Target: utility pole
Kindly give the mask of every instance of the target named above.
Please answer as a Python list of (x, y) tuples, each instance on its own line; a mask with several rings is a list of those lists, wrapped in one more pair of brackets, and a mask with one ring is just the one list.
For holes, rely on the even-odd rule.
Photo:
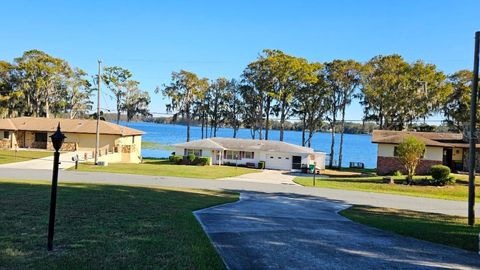
[(470, 120), (470, 131), (469, 154), (469, 184), (468, 207), (468, 224), (472, 227), (475, 223), (475, 182), (476, 160), (476, 145), (477, 139), (476, 128), (477, 116), (476, 118), (477, 110), (477, 98), (478, 88), (479, 66), (480, 33), (478, 30), (475, 34), (474, 64), (473, 71), (472, 86), (471, 97)]
[(100, 139), (99, 127), (100, 119), (100, 97), (101, 77), (101, 60), (98, 60), (98, 79), (97, 84), (98, 82), (97, 88), (98, 86), (97, 99), (97, 110), (96, 129), (96, 136), (95, 153), (94, 161), (95, 165), (98, 165), (98, 158)]

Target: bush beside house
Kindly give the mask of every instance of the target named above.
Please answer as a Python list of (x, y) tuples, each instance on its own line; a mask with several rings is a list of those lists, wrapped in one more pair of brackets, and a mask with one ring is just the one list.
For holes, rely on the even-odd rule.
[(431, 167), (431, 171), (432, 181), (434, 185), (445, 186), (443, 185), (453, 184), (456, 182), (455, 177), (450, 175), (451, 171), (449, 167), (442, 165), (435, 165)]
[(191, 154), (186, 156), (178, 155), (173, 155), (169, 156), (169, 161), (176, 164), (183, 165), (198, 165), (203, 166), (212, 164), (211, 163), (211, 158), (209, 157), (197, 157)]

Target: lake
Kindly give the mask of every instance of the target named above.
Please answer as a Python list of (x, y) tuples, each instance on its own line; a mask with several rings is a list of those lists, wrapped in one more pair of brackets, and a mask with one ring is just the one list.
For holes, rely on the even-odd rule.
[[(371, 135), (344, 134), (344, 152), (343, 165), (348, 167), (348, 162), (352, 161), (357, 162), (363, 162), (367, 168), (376, 168), (377, 145), (371, 142)], [(120, 124), (146, 132), (141, 140), (148, 142), (155, 142), (164, 145), (170, 145), (186, 141), (186, 126), (180, 125), (161, 124), (142, 122), (131, 122), (129, 123), (123, 122)], [(331, 138), (330, 133), (316, 133), (312, 139), (312, 148), (318, 151), (329, 153)], [(142, 149), (142, 157), (168, 157), (173, 150), (154, 149)], [(301, 145), (301, 131), (285, 131), (284, 136), (284, 141), (293, 144)], [(222, 128), (217, 131), (217, 137), (232, 137), (234, 131), (229, 128)], [(201, 128), (197, 126), (191, 126), (191, 140), (201, 139)], [(251, 139), (249, 129), (239, 129), (237, 138)], [(275, 140), (279, 139), (279, 130), (270, 130), (269, 135), (270, 139)], [(340, 139), (340, 134), (336, 134), (336, 156), (338, 153), (338, 143)]]

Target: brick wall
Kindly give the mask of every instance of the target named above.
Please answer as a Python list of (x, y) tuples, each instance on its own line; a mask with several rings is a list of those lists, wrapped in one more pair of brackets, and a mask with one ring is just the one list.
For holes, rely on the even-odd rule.
[[(398, 158), (394, 157), (387, 157), (377, 156), (377, 174), (382, 175), (390, 174), (395, 171), (398, 170), (405, 174), (407, 173), (404, 165), (400, 162)], [(428, 160), (421, 160), (419, 164), (416, 169), (416, 174), (420, 175), (429, 174), (431, 166), (436, 165), (442, 164), (442, 161)]]
[[(64, 142), (61, 147), (60, 151), (76, 151), (77, 149), (77, 143), (75, 142)], [(54, 150), (53, 145), (51, 141), (48, 141), (47, 144), (47, 149), (50, 150)]]

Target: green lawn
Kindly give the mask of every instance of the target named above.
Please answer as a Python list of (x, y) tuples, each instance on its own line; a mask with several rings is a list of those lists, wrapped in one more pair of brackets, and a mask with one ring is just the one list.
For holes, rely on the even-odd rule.
[(24, 150), (20, 151), (8, 150), (0, 150), (0, 164), (12, 163), (17, 162), (24, 161), (41, 158), (49, 156), (53, 155), (52, 154), (52, 152), (46, 151), (30, 151)]
[[(478, 225), (471, 227), (467, 225), (467, 219), (462, 217), (457, 217), (439, 214), (416, 212), (412, 211), (381, 208), (362, 206), (354, 206), (340, 212), (340, 214), (356, 222), (364, 224), (399, 234), (437, 243), (443, 244), (473, 251), (478, 251), (478, 235), (480, 232), (480, 226)], [(476, 219), (476, 224), (480, 223), (480, 219)]]
[[(459, 181), (456, 185), (440, 187), (430, 186), (409, 186), (401, 184), (392, 185), (383, 183), (383, 177), (379, 176), (374, 176), (370, 177), (359, 177), (331, 178), (316, 178), (315, 187), (353, 190), (394, 194), (423, 197), (437, 198), (441, 199), (458, 200), (468, 200), (468, 187), (465, 181)], [(295, 177), (294, 182), (304, 186), (313, 186), (313, 177)], [(404, 180), (405, 176), (392, 177), (399, 182)], [(480, 199), (480, 189), (477, 184), (476, 192), (477, 198)], [(425, 178), (425, 176), (417, 176), (415, 179)]]
[(214, 179), (237, 176), (248, 173), (258, 172), (258, 170), (249, 168), (228, 166), (201, 166), (179, 165), (172, 164), (167, 160), (144, 159), (143, 164), (111, 163), (106, 167), (97, 166), (90, 164), (80, 164), (78, 169), (82, 171), (107, 172), (115, 173), (136, 174), (162, 176), (169, 176), (195, 178)]
[(0, 257), (0, 269), (151, 269), (155, 268), (170, 269), (225, 269), (222, 261), (191, 211), (238, 200), (238, 194), (209, 191), (84, 184), (60, 184), (58, 192), (57, 217), (53, 252), (47, 252), (46, 247), (50, 186), (45, 182), (10, 180), (0, 180)]

